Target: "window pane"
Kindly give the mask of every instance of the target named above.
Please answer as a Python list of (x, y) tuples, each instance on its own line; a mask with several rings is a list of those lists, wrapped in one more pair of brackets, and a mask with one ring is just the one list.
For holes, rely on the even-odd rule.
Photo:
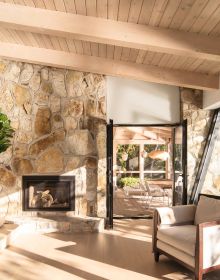
[[(147, 156), (144, 161), (144, 170), (148, 171), (158, 171), (156, 170), (164, 171), (166, 167), (166, 162), (158, 159), (151, 159), (151, 158)], [(144, 147), (145, 151), (149, 154), (151, 152), (155, 150), (167, 150), (167, 145), (160, 145), (146, 144), (148, 145), (144, 145)]]
[(139, 145), (130, 144), (128, 145), (118, 145), (117, 150), (117, 165), (119, 168), (117, 169), (124, 171), (139, 171)]
[(164, 173), (145, 173), (144, 176), (144, 178), (149, 179), (156, 180), (160, 179), (158, 180), (166, 179), (166, 174)]

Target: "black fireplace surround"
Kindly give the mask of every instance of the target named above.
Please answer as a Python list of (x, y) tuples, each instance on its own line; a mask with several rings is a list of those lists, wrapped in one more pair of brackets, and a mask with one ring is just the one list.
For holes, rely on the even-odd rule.
[(23, 211), (71, 211), (75, 210), (75, 176), (65, 176), (43, 175), (33, 176), (22, 176), (22, 189), (23, 199), (22, 201)]

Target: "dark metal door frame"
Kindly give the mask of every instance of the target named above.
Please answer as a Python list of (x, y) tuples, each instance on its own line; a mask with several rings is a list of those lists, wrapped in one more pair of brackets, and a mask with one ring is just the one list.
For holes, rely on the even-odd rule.
[(107, 195), (106, 199), (107, 209), (107, 215), (106, 228), (112, 229), (113, 227), (113, 120), (111, 120), (110, 120), (108, 125), (107, 123), (107, 142), (106, 140), (107, 146), (107, 168), (106, 173), (107, 179), (106, 177), (107, 183)]
[[(111, 229), (112, 227), (113, 229), (113, 128), (116, 127), (169, 127), (174, 128), (180, 125), (182, 125), (181, 123), (165, 124), (115, 124), (114, 125), (113, 120), (109, 120), (109, 124), (107, 124), (107, 173), (106, 171), (107, 179), (107, 196), (106, 200), (107, 204), (107, 218), (106, 227)], [(187, 169), (187, 161), (184, 166), (184, 170), (186, 173)], [(186, 181), (187, 175), (185, 172), (185, 187), (186, 185)], [(187, 156), (187, 151), (183, 153)], [(185, 127), (184, 133), (186, 133), (186, 129)], [(187, 200), (187, 198), (184, 199)], [(186, 148), (186, 143), (185, 146)]]

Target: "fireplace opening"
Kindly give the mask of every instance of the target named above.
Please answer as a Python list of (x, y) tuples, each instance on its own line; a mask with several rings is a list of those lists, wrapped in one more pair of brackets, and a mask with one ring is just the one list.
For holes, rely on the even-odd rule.
[(23, 211), (73, 211), (75, 208), (75, 176), (56, 176), (46, 175), (44, 176), (23, 176), (22, 179), (23, 204)]

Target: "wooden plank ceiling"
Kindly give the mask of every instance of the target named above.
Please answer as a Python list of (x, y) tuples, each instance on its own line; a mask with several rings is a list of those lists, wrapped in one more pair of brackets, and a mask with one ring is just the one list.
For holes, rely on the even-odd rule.
[[(17, 28), (6, 24), (0, 23), (0, 42), (6, 42), (8, 43), (59, 51), (87, 56), (93, 56), (114, 61), (128, 62), (137, 65), (147, 65), (159, 67), (155, 69), (179, 70), (183, 73), (201, 73), (201, 79), (207, 75), (216, 79), (213, 86), (208, 86), (186, 83), (182, 83), (175, 80), (172, 84), (179, 85), (194, 86), (198, 88), (202, 88), (215, 89), (219, 86), (218, 81), (220, 69), (220, 47), (219, 43), (220, 31), (220, 0), (0, 0), (1, 2), (16, 6), (19, 5), (68, 13), (107, 19), (121, 22), (125, 22), (148, 26), (192, 33), (196, 34), (202, 34), (213, 39), (213, 35), (217, 39), (216, 54), (216, 59), (203, 59), (203, 57), (195, 57), (186, 55), (186, 53), (178, 54), (171, 52), (150, 50), (125, 47), (117, 45), (99, 43), (79, 40), (72, 37), (64, 37), (54, 33), (54, 35), (42, 34), (38, 32), (32, 32), (21, 27)], [(0, 49), (0, 56), (7, 57), (7, 55), (2, 54)]]
[(115, 127), (114, 130), (114, 143), (119, 144), (161, 144), (168, 143), (171, 141), (172, 137), (172, 128), (160, 127), (132, 127), (126, 126), (128, 127)]

